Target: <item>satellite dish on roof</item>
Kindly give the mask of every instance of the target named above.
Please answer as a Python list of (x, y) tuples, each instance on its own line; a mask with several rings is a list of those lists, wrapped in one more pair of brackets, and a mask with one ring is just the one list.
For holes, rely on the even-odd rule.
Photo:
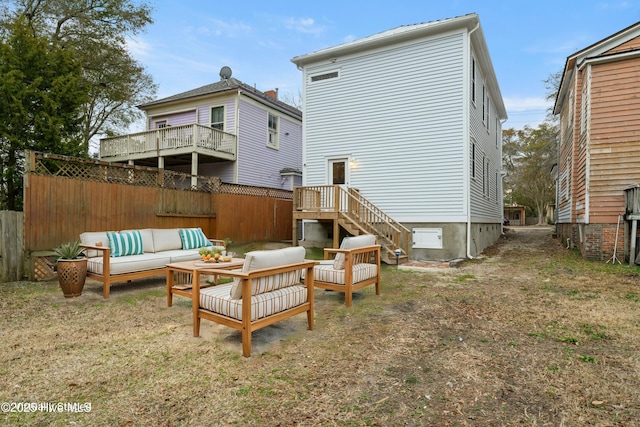
[(221, 80), (226, 80), (230, 78), (232, 74), (232, 72), (231, 68), (227, 66), (223, 66), (221, 69), (219, 74), (221, 78)]

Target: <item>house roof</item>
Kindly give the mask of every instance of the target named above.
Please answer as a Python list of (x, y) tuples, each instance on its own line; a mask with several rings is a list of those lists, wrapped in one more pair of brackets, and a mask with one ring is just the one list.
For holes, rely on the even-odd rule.
[(168, 103), (177, 102), (193, 98), (228, 92), (241, 92), (261, 102), (286, 112), (298, 118), (302, 118), (302, 112), (296, 108), (286, 103), (268, 96), (263, 92), (237, 79), (230, 77), (230, 78), (177, 94), (157, 100), (152, 101), (138, 106), (139, 109), (146, 110), (152, 107)]
[(333, 61), (338, 56), (343, 56), (362, 52), (395, 44), (414, 39), (443, 33), (448, 31), (459, 30), (465, 28), (470, 35), (479, 64), (486, 73), (486, 82), (492, 96), (498, 116), (502, 119), (507, 119), (506, 111), (490, 57), (478, 15), (475, 12), (457, 17), (408, 25), (404, 25), (359, 39), (292, 58), (292, 62), (301, 68), (309, 64), (325, 61)]
[(567, 57), (563, 71), (554, 106), (553, 113), (558, 115), (570, 88), (576, 69), (580, 67), (585, 63), (592, 60), (597, 57), (606, 60), (615, 60), (623, 58), (629, 55), (629, 51), (607, 54), (611, 49), (628, 41), (636, 37), (640, 36), (640, 22), (637, 22)]

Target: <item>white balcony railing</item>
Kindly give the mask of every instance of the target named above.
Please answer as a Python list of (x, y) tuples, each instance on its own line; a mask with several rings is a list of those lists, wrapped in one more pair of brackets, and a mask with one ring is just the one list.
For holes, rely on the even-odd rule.
[(196, 124), (175, 126), (120, 136), (101, 139), (100, 144), (100, 158), (106, 160), (110, 158), (126, 158), (133, 155), (143, 155), (156, 156), (169, 155), (171, 151), (190, 147), (194, 149), (202, 148), (215, 152), (224, 153), (227, 158), (229, 154), (235, 159), (237, 148), (237, 139), (235, 135), (227, 133), (205, 126)]

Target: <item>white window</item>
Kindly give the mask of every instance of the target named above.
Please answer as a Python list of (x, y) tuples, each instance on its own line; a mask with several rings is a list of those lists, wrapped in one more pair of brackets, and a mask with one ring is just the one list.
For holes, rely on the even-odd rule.
[(279, 143), (278, 130), (278, 123), (279, 119), (276, 115), (269, 113), (268, 116), (268, 140), (267, 144), (269, 147), (278, 148)]
[(486, 89), (483, 83), (482, 92), (482, 117), (483, 123), (487, 124), (486, 123)]
[(475, 142), (472, 141), (471, 152), (471, 174), (472, 178), (476, 178), (476, 168), (475, 164), (476, 150), (476, 146)]
[(338, 79), (340, 77), (340, 73), (338, 69), (333, 71), (323, 72), (323, 73), (310, 76), (310, 83), (314, 83), (321, 82), (334, 79)]
[(224, 131), (224, 106), (217, 106), (211, 108), (211, 127), (219, 130)]
[(581, 119), (580, 123), (581, 129), (581, 134), (589, 131), (590, 107), (590, 89), (591, 71), (591, 67), (589, 64), (583, 74), (582, 94), (581, 107), (582, 107), (581, 114)]
[(472, 58), (471, 71), (471, 98), (473, 103), (475, 104), (476, 100), (476, 65), (475, 60), (476, 59)]
[(162, 129), (167, 127), (167, 121), (165, 120), (161, 120), (163, 121), (159, 121), (155, 122), (155, 125), (156, 129)]

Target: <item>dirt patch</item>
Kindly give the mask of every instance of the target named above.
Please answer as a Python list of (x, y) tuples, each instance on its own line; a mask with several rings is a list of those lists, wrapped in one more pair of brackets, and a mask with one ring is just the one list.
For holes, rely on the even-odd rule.
[(345, 308), (343, 294), (316, 290), (316, 330), (306, 331), (306, 316), (298, 316), (254, 333), (252, 358), (242, 358), (240, 333), (204, 320), (199, 338), (193, 338), (190, 304), (179, 296), (168, 309), (162, 277), (113, 286), (110, 300), (102, 300), (99, 283), (89, 282), (80, 298), (64, 299), (55, 282), (0, 284), (0, 402), (90, 402), (92, 412), (0, 412), (1, 425), (125, 425), (350, 426), (371, 425), (382, 426), (611, 425), (635, 425), (640, 417), (640, 345), (637, 339), (640, 332), (640, 278), (637, 267), (587, 262), (551, 238), (551, 229), (544, 227), (512, 228), (479, 258), (461, 263), (459, 267), (406, 272), (393, 266), (383, 267), (382, 296), (367, 288), (355, 296), (353, 307)]

